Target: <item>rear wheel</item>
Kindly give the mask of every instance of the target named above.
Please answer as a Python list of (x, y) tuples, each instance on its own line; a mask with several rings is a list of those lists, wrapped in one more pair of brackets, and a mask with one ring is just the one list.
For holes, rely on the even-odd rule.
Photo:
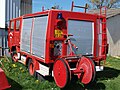
[(57, 86), (61, 88), (63, 88), (67, 86), (69, 84), (71, 76), (69, 67), (67, 62), (63, 59), (59, 59), (55, 61), (57, 62), (54, 63), (53, 69), (54, 79), (56, 83)]
[(33, 76), (35, 75), (35, 69), (34, 64), (32, 60), (33, 59), (29, 59), (28, 66), (28, 70), (30, 75)]

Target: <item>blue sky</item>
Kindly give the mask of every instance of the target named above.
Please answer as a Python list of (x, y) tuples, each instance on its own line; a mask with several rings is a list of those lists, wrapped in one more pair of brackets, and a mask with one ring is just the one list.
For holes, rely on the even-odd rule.
[[(41, 10), (43, 5), (45, 8), (46, 9), (50, 8), (55, 5), (60, 5), (58, 6), (62, 7), (62, 10), (70, 10), (71, 6), (71, 4), (73, 0), (33, 0), (33, 13), (36, 12), (42, 11)], [(84, 5), (89, 1), (85, 0), (74, 0), (75, 5), (85, 6)], [(78, 9), (74, 9), (77, 10), (78, 12)]]

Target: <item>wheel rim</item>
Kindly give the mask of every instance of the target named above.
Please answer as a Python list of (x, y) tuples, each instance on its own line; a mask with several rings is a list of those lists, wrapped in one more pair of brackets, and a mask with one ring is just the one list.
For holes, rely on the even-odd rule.
[(33, 75), (34, 73), (34, 67), (33, 63), (30, 63), (29, 69), (30, 75)]
[(67, 62), (63, 61), (65, 60), (59, 59), (61, 60), (57, 60), (54, 64), (53, 70), (54, 78), (55, 81), (57, 86), (61, 88), (63, 88), (69, 83), (70, 79), (70, 72)]
[(93, 75), (93, 69), (90, 59), (86, 58), (87, 57), (82, 57), (79, 63), (78, 62), (78, 67), (77, 65), (78, 70), (81, 70), (82, 68), (83, 72), (84, 73), (80, 73), (79, 72), (78, 77), (82, 83), (87, 84), (91, 82)]

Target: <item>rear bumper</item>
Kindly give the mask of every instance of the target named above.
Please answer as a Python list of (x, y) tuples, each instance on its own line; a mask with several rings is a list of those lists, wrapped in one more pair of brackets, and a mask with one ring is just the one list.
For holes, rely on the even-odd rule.
[(103, 71), (104, 70), (104, 66), (96, 66), (96, 71)]

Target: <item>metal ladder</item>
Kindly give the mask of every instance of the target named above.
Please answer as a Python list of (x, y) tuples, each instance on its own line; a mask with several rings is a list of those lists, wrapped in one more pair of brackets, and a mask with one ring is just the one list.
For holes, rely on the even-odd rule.
[(83, 6), (78, 6), (74, 5), (74, 1), (72, 1), (71, 11), (73, 11), (74, 7), (79, 8), (83, 8), (85, 11), (86, 14), (88, 8), (88, 4), (85, 4), (84, 8)]
[[(99, 51), (98, 49), (99, 53), (99, 56), (102, 57), (105, 55), (106, 55), (106, 54), (107, 41), (105, 41), (107, 35), (106, 28), (106, 19), (102, 20), (101, 21), (101, 16), (105, 16), (106, 18), (106, 7), (101, 7), (100, 10), (100, 14), (98, 18), (98, 41), (101, 42), (99, 40), (100, 35), (102, 38), (101, 44), (100, 42), (99, 45), (98, 44), (99, 47)], [(102, 50), (104, 47), (105, 51), (104, 53), (105, 53), (103, 56)], [(105, 10), (102, 10), (103, 9)], [(105, 12), (102, 12), (103, 11)], [(103, 43), (103, 41), (104, 41), (104, 42)]]

